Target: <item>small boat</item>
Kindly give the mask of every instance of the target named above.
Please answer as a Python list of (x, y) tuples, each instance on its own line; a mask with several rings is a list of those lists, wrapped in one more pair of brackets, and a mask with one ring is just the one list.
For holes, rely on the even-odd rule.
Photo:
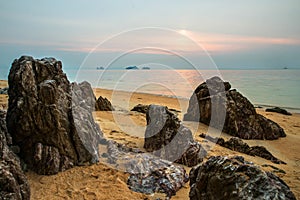
[(104, 67), (98, 67), (95, 69), (100, 70), (104, 70)]
[(288, 67), (284, 67), (283, 69), (288, 69)]

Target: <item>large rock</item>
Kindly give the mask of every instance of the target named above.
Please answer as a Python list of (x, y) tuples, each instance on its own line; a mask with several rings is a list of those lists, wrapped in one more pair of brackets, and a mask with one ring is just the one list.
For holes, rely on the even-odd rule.
[(95, 107), (96, 109), (96, 111), (114, 111), (114, 109), (111, 103), (107, 98), (103, 98), (101, 95), (96, 101)]
[(40, 60), (36, 60), (31, 57), (23, 56), (19, 59), (16, 59), (13, 63), (10, 71), (8, 80), (9, 86), (9, 106), (7, 116), (7, 128), (13, 139), (15, 145), (20, 147), (20, 157), (23, 158), (30, 168), (40, 174), (53, 174), (83, 163), (92, 163), (98, 160), (98, 142), (102, 134), (92, 118), (92, 112), (95, 107), (95, 97), (89, 84), (85, 83), (71, 85), (62, 70), (62, 63), (52, 58), (45, 58)]
[(279, 113), (285, 115), (293, 115), (291, 113), (284, 109), (278, 107), (274, 107), (272, 108), (268, 108), (267, 107), (266, 112), (274, 112)]
[(127, 183), (130, 189), (134, 191), (143, 193), (150, 194), (157, 192), (164, 193), (166, 194), (167, 199), (176, 194), (176, 193), (188, 180), (188, 176), (186, 173), (185, 169), (181, 166), (176, 165), (169, 161), (164, 160), (154, 156), (148, 153), (144, 153), (137, 149), (126, 147), (125, 145), (119, 144), (113, 141), (108, 141), (107, 149), (108, 158), (109, 162), (113, 167), (117, 167), (121, 169), (130, 174)]
[(246, 154), (248, 155), (261, 157), (271, 161), (272, 162), (278, 164), (286, 164), (285, 162), (273, 156), (265, 147), (261, 146), (251, 146), (251, 147), (241, 139), (236, 137), (233, 137), (226, 141), (222, 138), (218, 138), (218, 137), (215, 138), (208, 135), (202, 134), (201, 133), (200, 137), (204, 138), (221, 146), (232, 150), (235, 151)]
[(286, 136), (284, 130), (276, 123), (259, 114), (257, 114), (255, 109), (248, 99), (235, 90), (230, 90), (231, 86), (228, 82), (224, 82), (218, 77), (213, 77), (197, 87), (189, 102), (188, 112), (184, 115), (184, 120), (198, 121), (216, 128), (220, 129), (229, 134), (244, 139), (266, 139), (271, 140)]
[(263, 199), (286, 200), (295, 200), (295, 197), (283, 180), (271, 173), (262, 171), (260, 168), (250, 163), (245, 161), (243, 157), (238, 156), (230, 158), (218, 156), (209, 158), (208, 161), (192, 169), (190, 173), (190, 191), (189, 196), (191, 200), (195, 200), (202, 199), (200, 200), (222, 199), (227, 200), (254, 199), (258, 199), (265, 200)]
[(145, 135), (144, 147), (146, 151), (151, 152), (155, 155), (167, 160), (172, 161), (183, 164), (189, 166), (193, 166), (201, 162), (206, 153), (206, 151), (202, 148), (200, 144), (194, 141), (193, 136), (190, 130), (182, 124), (175, 114), (169, 111), (167, 107), (155, 105), (150, 105), (148, 110), (146, 114), (147, 124)]
[(21, 168), (19, 159), (9, 148), (7, 144), (6, 137), (8, 135), (6, 127), (5, 117), (6, 113), (0, 110), (0, 199), (22, 200), (26, 200), (30, 199), (30, 189), (29, 184)]

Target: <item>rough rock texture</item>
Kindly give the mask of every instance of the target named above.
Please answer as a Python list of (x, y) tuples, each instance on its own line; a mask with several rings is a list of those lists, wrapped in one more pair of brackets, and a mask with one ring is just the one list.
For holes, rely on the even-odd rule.
[(273, 107), (275, 108), (268, 108), (267, 107), (266, 112), (274, 112), (286, 115), (293, 115), (291, 113), (284, 109), (277, 107)]
[(188, 181), (188, 176), (185, 170), (182, 166), (178, 166), (168, 161), (163, 160), (148, 153), (144, 153), (137, 149), (130, 148), (112, 141), (108, 141), (108, 149), (107, 153), (110, 164), (115, 164), (120, 170), (120, 168), (130, 174), (127, 183), (130, 189), (134, 191), (143, 193), (150, 194), (157, 192), (165, 193), (168, 199), (169, 198), (177, 193), (176, 192)]
[(111, 103), (107, 98), (103, 98), (101, 95), (96, 101), (95, 107), (96, 111), (114, 111), (114, 109)]
[(20, 156), (28, 165), (33, 170), (40, 174), (54, 174), (77, 165), (88, 162), (92, 163), (98, 160), (98, 142), (102, 133), (93, 120), (91, 112), (95, 107), (95, 98), (92, 94), (92, 89), (88, 83), (76, 84), (70, 84), (66, 76), (63, 72), (61, 62), (57, 61), (53, 58), (45, 58), (40, 60), (36, 60), (31, 57), (23, 56), (21, 58), (14, 61), (10, 70), (8, 81), (9, 85), (9, 106), (6, 120), (8, 130), (12, 137), (14, 144), (20, 147)]
[(245, 161), (243, 157), (238, 156), (230, 158), (218, 156), (216, 157), (210, 157), (208, 161), (192, 169), (190, 173), (190, 185), (191, 187), (189, 195), (191, 200), (195, 200), (202, 199), (200, 200), (221, 199), (228, 200), (255, 199), (259, 199), (263, 200), (267, 199), (282, 200), (295, 200), (295, 197), (283, 180), (272, 173), (263, 171), (258, 167), (250, 163)]
[(184, 115), (184, 120), (198, 121), (216, 128), (220, 129), (229, 134), (244, 139), (266, 139), (271, 140), (286, 136), (283, 129), (276, 123), (259, 114), (257, 114), (255, 109), (248, 99), (235, 90), (230, 90), (231, 86), (228, 82), (224, 82), (218, 77), (209, 78), (205, 83), (200, 84), (196, 89), (189, 102), (188, 112)]
[(30, 199), (30, 189), (29, 184), (21, 168), (19, 159), (9, 148), (7, 144), (6, 137), (8, 135), (6, 127), (5, 117), (6, 113), (0, 110), (0, 199), (22, 200), (26, 200)]
[(139, 105), (136, 105), (133, 109), (132, 107), (131, 111), (141, 112), (139, 113), (145, 113), (146, 114), (148, 110), (149, 106), (150, 105), (137, 104)]
[(218, 138), (218, 137), (215, 138), (208, 135), (202, 133), (200, 136), (201, 137), (206, 139), (219, 145), (232, 150), (235, 151), (243, 153), (248, 155), (261, 157), (265, 159), (269, 160), (274, 163), (279, 164), (286, 164), (286, 163), (275, 157), (264, 147), (262, 146), (254, 146), (250, 147), (247, 143), (243, 142), (243, 140), (239, 138), (233, 137), (226, 141), (222, 138)]
[(167, 107), (155, 105), (150, 105), (150, 106), (146, 115), (147, 121), (147, 126), (145, 134), (145, 138), (144, 147), (146, 151), (151, 152), (155, 155), (167, 160), (172, 161), (183, 164), (189, 166), (193, 166), (201, 162), (203, 157), (206, 155), (206, 151), (202, 148), (200, 144), (194, 141), (191, 131), (181, 123), (174, 113), (170, 112)]

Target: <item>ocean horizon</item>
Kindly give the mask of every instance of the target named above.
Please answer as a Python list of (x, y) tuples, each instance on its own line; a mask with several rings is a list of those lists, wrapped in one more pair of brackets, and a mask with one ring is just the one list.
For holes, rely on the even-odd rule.
[[(93, 87), (116, 90), (144, 93), (167, 96), (177, 98), (189, 99), (196, 87), (208, 78), (215, 76), (220, 76), (223, 80), (231, 83), (232, 89), (236, 89), (250, 100), (256, 106), (269, 107), (273, 107), (277, 106), (288, 110), (295, 113), (300, 113), (300, 91), (299, 87), (300, 83), (300, 70), (294, 69), (283, 69), (279, 70), (269, 69), (233, 69), (211, 70), (187, 70), (183, 69), (165, 70), (120, 70), (116, 69), (110, 70), (82, 69), (84, 70), (72, 69), (64, 69), (68, 77), (71, 82), (77, 82), (86, 81), (90, 82)], [(0, 79), (7, 81), (8, 71), (1, 68)]]

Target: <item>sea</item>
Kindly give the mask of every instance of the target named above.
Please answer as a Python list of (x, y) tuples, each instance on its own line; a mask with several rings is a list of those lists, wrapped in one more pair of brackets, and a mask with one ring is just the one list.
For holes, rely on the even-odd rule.
[[(82, 70), (64, 69), (70, 81), (80, 82), (85, 80), (91, 83), (93, 87), (133, 92), (147, 93), (185, 99), (189, 99), (197, 86), (207, 79), (214, 76), (219, 76), (225, 81), (230, 82), (233, 89), (237, 89), (242, 94), (250, 100), (254, 105), (264, 107), (272, 107), (277, 106), (288, 110), (295, 113), (300, 113), (300, 70), (285, 69), (279, 70), (174, 70), (106, 70), (86, 69)], [(7, 71), (1, 71), (0, 79), (7, 79)]]

